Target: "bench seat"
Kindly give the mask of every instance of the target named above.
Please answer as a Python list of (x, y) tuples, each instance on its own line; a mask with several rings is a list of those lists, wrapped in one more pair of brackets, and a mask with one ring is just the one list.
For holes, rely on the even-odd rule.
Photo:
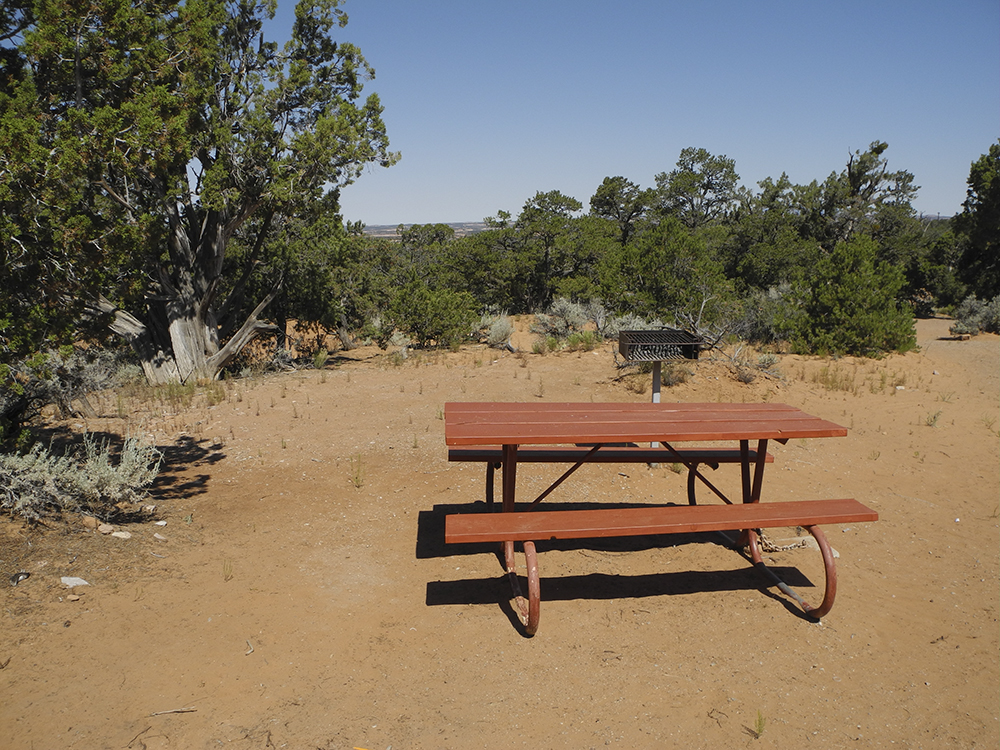
[[(523, 542), (527, 564), (529, 596), (526, 609), (522, 599), (517, 595), (525, 620), (526, 633), (531, 636), (537, 627), (540, 603), (538, 571), (534, 542), (541, 540), (578, 539), (719, 531), (743, 531), (755, 566), (769, 573), (780, 589), (794, 598), (811, 617), (818, 619), (831, 610), (836, 593), (836, 574), (833, 554), (819, 525), (876, 521), (879, 515), (853, 498), (725, 505), (652, 506), (603, 509), (454, 514), (445, 518), (445, 543), (465, 543), (502, 542), (512, 584), (516, 584), (516, 575), (513, 569), (513, 542)], [(755, 528), (805, 527), (816, 540), (823, 556), (826, 578), (825, 599), (819, 607), (812, 607), (765, 568), (761, 558)]]
[(452, 514), (445, 518), (445, 543), (470, 543), (594, 538), (719, 531), (863, 522), (877, 520), (877, 513), (853, 499), (836, 499), (726, 505), (658, 506), (605, 509)]

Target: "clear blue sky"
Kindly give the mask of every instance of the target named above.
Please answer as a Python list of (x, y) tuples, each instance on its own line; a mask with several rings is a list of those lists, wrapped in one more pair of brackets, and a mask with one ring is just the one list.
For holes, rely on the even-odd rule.
[[(390, 169), (373, 167), (341, 194), (345, 219), (377, 224), (479, 221), (503, 209), (515, 215), (537, 191), (558, 190), (588, 204), (605, 176), (622, 175), (644, 187), (653, 187), (655, 174), (672, 170), (683, 147), (694, 146), (733, 158), (744, 186), (786, 172), (794, 183), (807, 183), (844, 169), (849, 152), (886, 140), (889, 168), (912, 171), (920, 188), (914, 208), (928, 214), (960, 212), (970, 165), (1000, 137), (1000, 4), (995, 0), (958, 0), (949, 3), (918, 0), (839, 0), (835, 2), (744, 0), (665, 0), (598, 2), (587, 0), (424, 0), (347, 0), (342, 7), (351, 19), (336, 38), (357, 44), (377, 74), (364, 90), (379, 93), (392, 149), (402, 152), (402, 161)], [(294, 2), (280, 0), (275, 33), (290, 29)]]

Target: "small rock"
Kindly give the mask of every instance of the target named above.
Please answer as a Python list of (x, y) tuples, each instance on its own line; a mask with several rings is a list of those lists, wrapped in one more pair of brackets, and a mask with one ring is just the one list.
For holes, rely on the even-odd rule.
[(163, 520), (155, 522), (155, 525), (158, 526), (162, 527), (167, 525), (167, 521)]
[(145, 505), (143, 509), (147, 512), (151, 513), (155, 512), (157, 506), (153, 504), (147, 504), (149, 505)]
[(167, 541), (167, 538), (158, 533), (154, 533), (153, 537), (158, 540), (163, 541)]
[(71, 594), (66, 597), (68, 601), (74, 602), (78, 601), (82, 598), (78, 595), (74, 594)]
[(905, 390), (905, 387), (901, 385), (896, 386), (896, 388), (897, 391), (901, 391)]
[(87, 515), (83, 515), (81, 519), (81, 524), (86, 528), (91, 530), (95, 530), (99, 527), (100, 523), (98, 519), (92, 516)]
[(130, 539), (132, 535), (130, 532), (124, 531), (116, 531), (111, 534), (112, 537), (123, 539)]
[(98, 531), (102, 534), (110, 534), (114, 531), (114, 527), (108, 524), (100, 524), (98, 527)]
[(65, 576), (61, 578), (61, 582), (67, 587), (72, 588), (77, 586), (81, 586), (90, 585), (87, 581), (83, 579), (78, 577), (73, 577)]

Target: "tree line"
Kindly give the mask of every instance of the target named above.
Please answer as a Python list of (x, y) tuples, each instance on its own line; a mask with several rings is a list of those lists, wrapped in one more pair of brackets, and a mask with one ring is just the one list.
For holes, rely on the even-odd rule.
[(589, 199), (589, 206), (558, 191), (537, 192), (515, 216), (503, 210), (485, 220), (485, 231), (459, 238), (443, 223), (398, 227), (396, 239), (365, 237), (358, 227), (344, 227), (333, 200), (314, 219), (299, 218), (280, 228), (272, 273), (300, 281), (285, 285), (273, 304), (281, 316), (364, 333), (377, 339), (402, 330), (417, 344), (451, 344), (465, 340), (482, 310), (522, 313), (542, 312), (558, 298), (601, 304), (609, 313), (725, 330), (755, 343), (783, 343), (800, 352), (874, 356), (915, 346), (913, 317), (950, 309), (972, 294), (991, 301), (1000, 293), (996, 247), (1000, 156), (1000, 143), (973, 164), (963, 213), (951, 219), (922, 218), (911, 205), (918, 189), (910, 172), (890, 169), (884, 141), (848, 154), (843, 169), (804, 185), (793, 184), (786, 175), (761, 181), (755, 190), (741, 187), (734, 160), (699, 148), (684, 148), (673, 170), (657, 174), (654, 187), (643, 187), (622, 176), (607, 176)]

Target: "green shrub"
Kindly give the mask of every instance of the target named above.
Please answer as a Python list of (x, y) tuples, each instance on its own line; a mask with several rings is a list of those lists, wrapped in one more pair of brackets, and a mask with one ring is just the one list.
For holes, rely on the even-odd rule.
[(393, 309), (396, 324), (413, 338), (417, 346), (426, 346), (432, 343), (442, 346), (455, 346), (465, 341), (476, 328), (477, 317), (476, 313), (477, 303), (470, 293), (447, 290), (432, 290), (421, 282), (411, 282), (394, 298)]
[(800, 352), (863, 356), (878, 356), (891, 351), (905, 352), (914, 348), (916, 343), (912, 311), (898, 303), (897, 297), (905, 282), (901, 270), (887, 263), (876, 263), (876, 245), (869, 237), (859, 237), (838, 245), (816, 264), (803, 307), (801, 320), (797, 321), (794, 343)]

